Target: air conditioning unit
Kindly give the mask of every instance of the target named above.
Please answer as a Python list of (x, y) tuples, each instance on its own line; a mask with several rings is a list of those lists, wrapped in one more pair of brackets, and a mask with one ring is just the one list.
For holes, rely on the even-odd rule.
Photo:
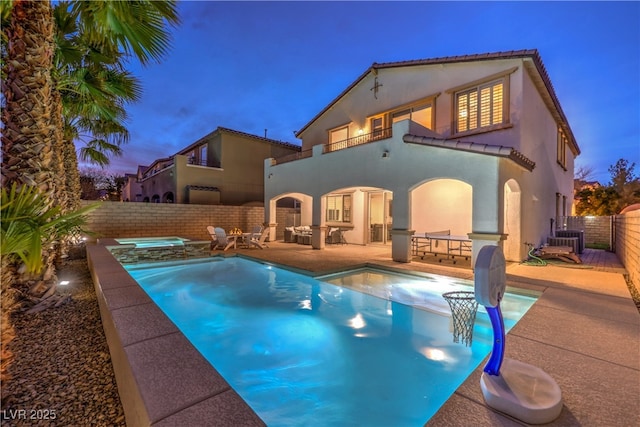
[(582, 254), (584, 251), (584, 230), (556, 230), (556, 237), (577, 237), (579, 242), (578, 249), (580, 251), (575, 253)]
[(579, 248), (579, 239), (576, 237), (548, 237), (547, 242), (549, 246), (567, 246), (572, 248), (574, 254), (578, 254)]

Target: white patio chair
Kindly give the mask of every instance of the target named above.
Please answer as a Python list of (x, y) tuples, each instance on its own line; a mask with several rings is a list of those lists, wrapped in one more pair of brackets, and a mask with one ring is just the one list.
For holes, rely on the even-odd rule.
[(212, 245), (212, 250), (219, 249), (228, 250), (231, 246), (235, 247), (236, 243), (235, 237), (231, 238), (228, 238), (224, 229), (217, 227), (214, 228), (216, 240)]
[(252, 245), (256, 246), (261, 249), (263, 249), (266, 247), (270, 247), (266, 244), (266, 240), (269, 234), (270, 229), (267, 227), (262, 230), (258, 237), (256, 237), (252, 234), (249, 244), (250, 246)]

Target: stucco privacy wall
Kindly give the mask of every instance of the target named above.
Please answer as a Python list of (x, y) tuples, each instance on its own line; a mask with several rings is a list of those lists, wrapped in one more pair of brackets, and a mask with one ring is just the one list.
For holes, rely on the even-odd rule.
[[(238, 227), (248, 232), (255, 225), (264, 224), (264, 208), (247, 206), (205, 205), (108, 202), (102, 202), (100, 207), (88, 214), (87, 229), (99, 235), (90, 238), (91, 241), (101, 237), (146, 237), (177, 236), (193, 238), (210, 239), (206, 229), (208, 225), (223, 228), (228, 232), (231, 228)], [(277, 228), (276, 239), (282, 239), (287, 215), (296, 213), (296, 209), (288, 208), (277, 208), (276, 213)], [(83, 206), (92, 202), (84, 201)]]
[(625, 267), (632, 283), (640, 290), (640, 210), (636, 210), (622, 215), (615, 215), (616, 250), (616, 254)]

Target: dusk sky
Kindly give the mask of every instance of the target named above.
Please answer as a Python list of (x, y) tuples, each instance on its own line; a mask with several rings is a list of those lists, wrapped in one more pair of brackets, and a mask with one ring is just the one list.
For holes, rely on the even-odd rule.
[(593, 178), (605, 184), (611, 180), (607, 168), (621, 157), (636, 163), (635, 173), (640, 174), (640, 2), (233, 2), (192, 1), (179, 3), (181, 23), (173, 32), (172, 49), (162, 62), (142, 68), (136, 64), (127, 67), (141, 80), (144, 92), (140, 103), (128, 106), (131, 141), (124, 147), (124, 156), (112, 159), (109, 171), (113, 173), (135, 173), (138, 165), (148, 165), (158, 158), (170, 156), (220, 126), (262, 136), (284, 141), (299, 144), (294, 134), (375, 62), (387, 62), (526, 49), (538, 49), (581, 150), (576, 165), (594, 168)]

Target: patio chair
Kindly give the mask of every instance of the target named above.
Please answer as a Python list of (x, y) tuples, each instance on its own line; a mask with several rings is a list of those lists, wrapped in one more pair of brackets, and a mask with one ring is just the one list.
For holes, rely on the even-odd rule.
[(219, 249), (221, 248), (225, 251), (229, 249), (230, 247), (235, 246), (236, 242), (235, 238), (228, 238), (224, 229), (216, 227), (214, 228), (216, 240), (212, 245), (212, 250)]
[(249, 243), (250, 247), (252, 245), (256, 246), (261, 249), (268, 248), (269, 246), (265, 243), (267, 238), (269, 234), (270, 229), (268, 228), (264, 228), (261, 232), (258, 237), (255, 237), (255, 235), (252, 235), (250, 240)]
[(294, 231), (294, 227), (292, 226), (290, 227), (285, 227), (284, 234), (284, 242), (287, 243), (296, 243), (297, 241), (297, 235)]
[(263, 230), (263, 227), (260, 225), (253, 227), (251, 232), (250, 239), (255, 239), (253, 238), (259, 239)]
[(339, 228), (334, 227), (330, 227), (330, 228), (326, 236), (325, 242), (328, 244), (334, 244), (341, 243), (341, 234)]
[(212, 226), (207, 226), (207, 231), (210, 236), (212, 241), (211, 244), (211, 248), (212, 250), (214, 246), (217, 242), (217, 237), (215, 232), (215, 228)]

